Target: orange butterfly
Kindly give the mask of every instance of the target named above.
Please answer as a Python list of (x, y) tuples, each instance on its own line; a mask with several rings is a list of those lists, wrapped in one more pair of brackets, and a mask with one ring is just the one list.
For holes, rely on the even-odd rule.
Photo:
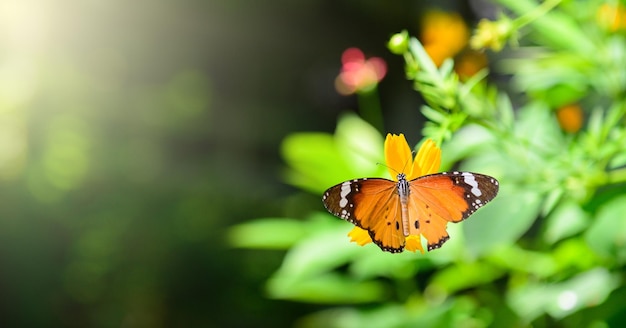
[[(397, 173), (397, 181), (379, 178), (364, 178), (346, 181), (329, 188), (323, 195), (323, 203), (330, 213), (368, 231), (370, 237), (382, 250), (394, 253), (403, 251), (407, 237), (423, 235), (426, 239), (428, 251), (441, 247), (449, 238), (446, 228), (447, 222), (458, 222), (465, 219), (496, 196), (499, 188), (498, 182), (495, 178), (485, 175), (467, 172), (446, 172), (420, 176), (419, 173), (435, 170), (439, 167), (440, 150), (430, 141), (430, 148), (436, 148), (435, 154), (437, 158), (429, 160), (420, 155), (424, 145), (413, 162), (404, 135), (396, 136), (388, 135), (384, 145), (388, 164), (397, 164), (408, 156), (410, 166), (406, 172)], [(422, 169), (420, 165), (429, 167)], [(421, 243), (417, 248), (421, 250)]]

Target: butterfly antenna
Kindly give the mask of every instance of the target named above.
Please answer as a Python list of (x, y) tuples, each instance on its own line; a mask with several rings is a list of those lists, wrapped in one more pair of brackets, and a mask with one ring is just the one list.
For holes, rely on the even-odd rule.
[(416, 152), (417, 151), (413, 150), (411, 152), (411, 158), (405, 162), (403, 166), (402, 171), (400, 172), (389, 166), (383, 163), (377, 162), (375, 163), (378, 165), (382, 165), (391, 170), (395, 172), (396, 175), (400, 174), (402, 172), (405, 172), (407, 166), (410, 161), (415, 157)]
[(396, 175), (400, 173), (401, 172), (399, 172), (393, 168), (383, 163), (378, 162), (375, 164), (380, 165), (381, 165), (395, 172), (396, 174)]
[(405, 162), (401, 171), (398, 171), (391, 167), (383, 163), (378, 162), (375, 164), (380, 165), (382, 165), (394, 172), (395, 172), (396, 176), (400, 174), (401, 172), (405, 172), (405, 170), (407, 166), (410, 161), (411, 160), (409, 160)]
[(411, 153), (411, 158), (404, 163), (403, 167), (402, 172), (406, 172), (406, 170), (408, 163), (412, 161), (414, 159), (415, 155), (415, 150), (412, 150)]

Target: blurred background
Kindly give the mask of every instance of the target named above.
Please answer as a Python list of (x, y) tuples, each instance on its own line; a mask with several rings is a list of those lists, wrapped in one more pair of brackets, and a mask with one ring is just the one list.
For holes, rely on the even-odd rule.
[(368, 56), (382, 57), (388, 64), (388, 75), (379, 87), (386, 131), (406, 133), (409, 140), (418, 141), (420, 121), (415, 117), (421, 99), (404, 77), (402, 57), (390, 55), (384, 44), (392, 34), (404, 29), (417, 33), (422, 12), (434, 6), (467, 14), (471, 22), (470, 8), (465, 2), (317, 0), (264, 2), (203, 0), (77, 1), (9, 0), (0, 2), (0, 325), (7, 327), (199, 327), (290, 326), (294, 320), (319, 306), (270, 300), (264, 296), (263, 282), (281, 263), (283, 252), (232, 249), (226, 242), (226, 228), (251, 218), (284, 215), (301, 216), (322, 206), (316, 194), (306, 200), (310, 208), (292, 207), (293, 188), (282, 183), (279, 145), (283, 137), (293, 131), (333, 131), (339, 114), (357, 108), (356, 97), (339, 95), (333, 84), (341, 66), (341, 52), (356, 45)]

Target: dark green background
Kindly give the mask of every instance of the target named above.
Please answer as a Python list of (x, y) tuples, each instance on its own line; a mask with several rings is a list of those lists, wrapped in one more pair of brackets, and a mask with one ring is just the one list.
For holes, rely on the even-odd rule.
[[(417, 34), (420, 14), (430, 3), (419, 1), (99, 1), (14, 1), (3, 4), (0, 67), (15, 68), (24, 82), (10, 80), (6, 83), (24, 94), (17, 103), (0, 102), (0, 124), (14, 127), (14, 138), (0, 139), (0, 158), (17, 144), (22, 148), (9, 168), (0, 169), (0, 325), (19, 327), (196, 327), (289, 326), (294, 319), (318, 307), (266, 299), (262, 288), (266, 277), (281, 263), (281, 252), (236, 250), (226, 244), (227, 227), (253, 218), (272, 216), (302, 217), (322, 207), (316, 195), (294, 196), (296, 190), (281, 183), (279, 146), (283, 136), (296, 131), (332, 131), (341, 112), (357, 109), (356, 98), (339, 96), (332, 86), (340, 68), (340, 55), (347, 47), (358, 46), (369, 56), (383, 56), (389, 64), (388, 75), (380, 87), (387, 131), (406, 134), (413, 141), (419, 138), (418, 97), (404, 77), (402, 58), (389, 54), (384, 45), (389, 36), (405, 28)], [(463, 5), (450, 9), (466, 11)]]

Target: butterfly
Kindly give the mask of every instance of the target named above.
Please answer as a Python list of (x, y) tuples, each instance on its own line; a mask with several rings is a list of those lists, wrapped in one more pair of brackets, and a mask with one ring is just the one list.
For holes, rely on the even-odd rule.
[(396, 181), (380, 178), (364, 178), (345, 181), (326, 190), (322, 198), (324, 205), (330, 213), (368, 231), (372, 241), (384, 251), (394, 253), (403, 252), (406, 237), (410, 235), (422, 235), (426, 238), (428, 252), (440, 247), (450, 238), (445, 228), (448, 222), (458, 222), (464, 220), (495, 197), (499, 189), (499, 182), (491, 176), (468, 172), (443, 172), (422, 176), (408, 181), (404, 173), (399, 173)]

